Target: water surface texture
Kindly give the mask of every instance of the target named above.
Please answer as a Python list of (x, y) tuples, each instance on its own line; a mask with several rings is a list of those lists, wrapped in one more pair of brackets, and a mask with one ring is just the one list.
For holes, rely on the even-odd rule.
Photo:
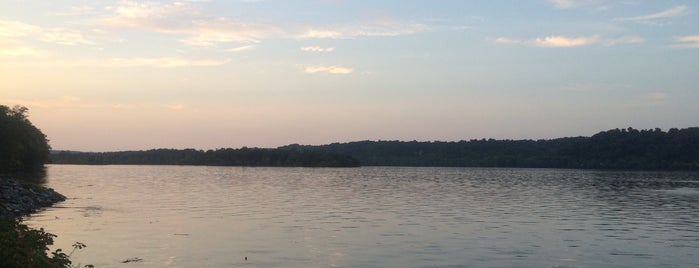
[(372, 167), (341, 169), (162, 166), (83, 166), (53, 165), (48, 167), (47, 185), (68, 196), (68, 200), (26, 219), (31, 226), (44, 228), (57, 235), (56, 247), (69, 251), (72, 243), (79, 241), (89, 246), (72, 254), (75, 264), (93, 264), (97, 267), (651, 267), (689, 267), (699, 264), (699, 174), (671, 172), (631, 172), (531, 169), (420, 168)]

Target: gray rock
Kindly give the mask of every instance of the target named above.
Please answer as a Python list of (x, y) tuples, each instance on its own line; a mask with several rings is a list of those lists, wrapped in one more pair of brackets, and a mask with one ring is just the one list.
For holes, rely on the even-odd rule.
[(33, 213), (42, 208), (50, 206), (58, 202), (64, 201), (66, 197), (56, 192), (52, 189), (35, 184), (25, 183), (10, 179), (0, 179), (0, 217), (17, 217)]

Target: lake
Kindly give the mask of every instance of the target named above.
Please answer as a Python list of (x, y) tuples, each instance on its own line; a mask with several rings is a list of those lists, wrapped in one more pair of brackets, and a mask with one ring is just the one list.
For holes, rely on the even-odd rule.
[(100, 166), (48, 165), (46, 185), (69, 197), (67, 201), (28, 217), (25, 223), (58, 235), (55, 246), (69, 252), (73, 243), (79, 241), (88, 246), (72, 254), (74, 264), (92, 264), (96, 267), (686, 267), (699, 265), (699, 173), (530, 169), (381, 167), (336, 169), (324, 168), (267, 168), (176, 166)]

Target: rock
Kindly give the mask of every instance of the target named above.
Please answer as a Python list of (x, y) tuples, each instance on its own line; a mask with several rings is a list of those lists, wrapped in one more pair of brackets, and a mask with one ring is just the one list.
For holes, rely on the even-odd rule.
[(33, 213), (42, 208), (50, 206), (60, 201), (64, 201), (66, 197), (54, 191), (53, 189), (34, 184), (24, 183), (9, 179), (0, 179), (0, 217), (4, 218), (21, 216)]

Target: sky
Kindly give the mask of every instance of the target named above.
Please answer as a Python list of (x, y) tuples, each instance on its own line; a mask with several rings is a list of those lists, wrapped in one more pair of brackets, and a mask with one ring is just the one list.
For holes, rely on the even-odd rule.
[(310, 1), (232, 0), (152, 1), (36, 1), (0, 0), (0, 105), (29, 107), (29, 119), (46, 134), (54, 150), (113, 151), (159, 148), (204, 148), (275, 147), (290, 144), (322, 144), (363, 140), (452, 141), (486, 138), (507, 139), (541, 139), (590, 135), (613, 128), (682, 128), (699, 126), (699, 1), (591, 0), (448, 1), (409, 0), (381, 1), (321, 0)]

